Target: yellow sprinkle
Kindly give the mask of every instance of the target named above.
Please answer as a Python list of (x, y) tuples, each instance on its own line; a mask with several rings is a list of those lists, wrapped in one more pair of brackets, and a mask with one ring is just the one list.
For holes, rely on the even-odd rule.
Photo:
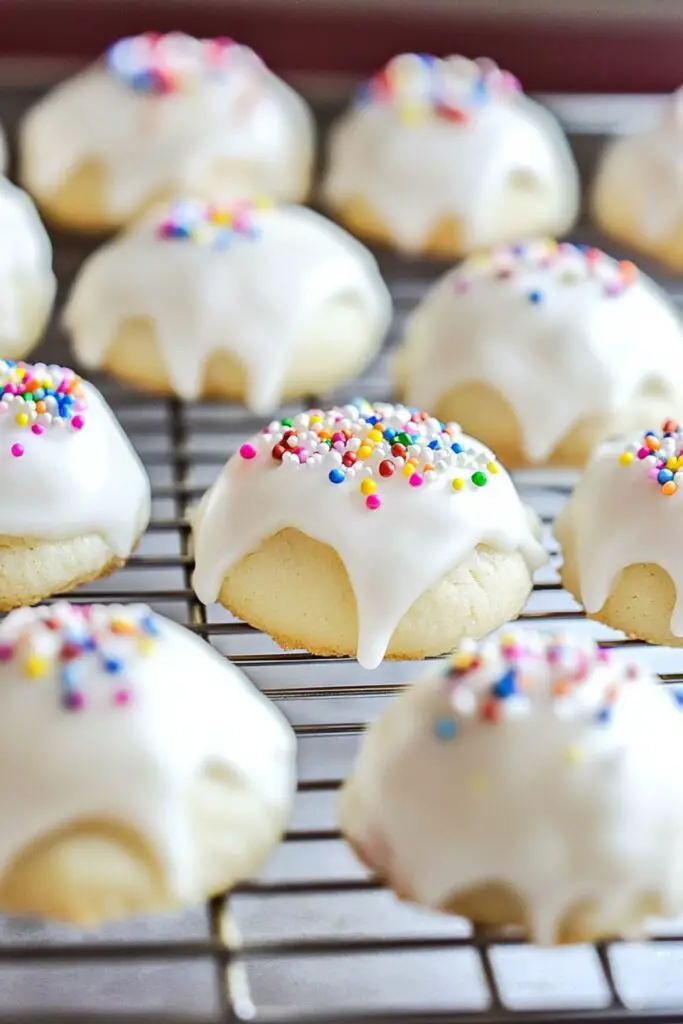
[(255, 210), (269, 210), (274, 208), (274, 203), (272, 199), (266, 196), (262, 196), (254, 199), (253, 203)]
[(141, 637), (138, 644), (140, 653), (144, 656), (150, 655), (154, 650), (156, 646), (155, 640), (151, 637)]
[(15, 370), (16, 374), (19, 379), (23, 379), (26, 375), (26, 370), (25, 368), (17, 367)]
[(573, 764), (580, 764), (584, 759), (584, 751), (581, 747), (574, 745), (565, 748), (564, 755), (566, 761)]
[(495, 462), (490, 462), (487, 466), (488, 471), (492, 474), (497, 474), (499, 471), (499, 465)]
[(357, 454), (359, 459), (366, 459), (371, 456), (373, 451), (372, 447), (366, 445), (362, 445), (359, 449)]
[(491, 786), (491, 781), (490, 776), (482, 772), (477, 772), (472, 775), (469, 780), (469, 784), (471, 789), (475, 794), (482, 795), (490, 790)]
[(463, 670), (467, 670), (471, 665), (473, 661), (473, 655), (467, 652), (459, 652), (454, 655), (451, 660), (453, 666), (458, 669)]
[(500, 642), (503, 647), (513, 647), (516, 645), (517, 641), (514, 635), (510, 634), (503, 634), (500, 638)]
[(312, 415), (310, 418), (309, 423), (312, 424), (322, 422), (322, 417), (318, 415)]
[(675, 471), (678, 467), (678, 459), (675, 457), (671, 457), (667, 460), (666, 467), (670, 470)]
[(452, 482), (452, 486), (453, 490), (458, 491), (462, 490), (465, 486), (465, 482), (463, 478), (455, 477)]
[(36, 654), (28, 656), (25, 666), (25, 670), (27, 675), (32, 678), (39, 678), (47, 673), (49, 666), (49, 660)]
[(360, 490), (363, 495), (367, 496), (372, 494), (377, 490), (376, 485), (374, 481), (370, 479), (365, 479), (361, 484)]
[(410, 477), (414, 473), (416, 469), (416, 465), (412, 462), (408, 461), (403, 468), (402, 473), (404, 477)]
[(633, 454), (629, 452), (623, 452), (619, 457), (619, 463), (623, 466), (627, 466), (631, 464), (633, 460)]
[(379, 442), (383, 439), (383, 435), (378, 429), (374, 429), (368, 435), (369, 439), (375, 442)]
[(15, 421), (18, 425), (23, 427), (29, 425), (29, 416), (25, 413), (20, 413), (15, 417)]

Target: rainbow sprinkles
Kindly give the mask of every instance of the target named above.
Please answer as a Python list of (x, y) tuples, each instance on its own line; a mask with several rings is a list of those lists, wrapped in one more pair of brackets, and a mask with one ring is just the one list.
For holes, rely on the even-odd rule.
[[(0, 414), (4, 420), (12, 420), (15, 426), (28, 431), (35, 437), (66, 427), (79, 432), (84, 426), (86, 421), (83, 414), (87, 408), (82, 380), (73, 370), (55, 365), (35, 364), (0, 359)], [(25, 454), (25, 446), (19, 442), (14, 442), (9, 449), (13, 457), (20, 458)]]
[(442, 422), (426, 413), (382, 403), (372, 404), (361, 398), (346, 406), (326, 411), (315, 409), (297, 416), (274, 421), (257, 437), (240, 448), (239, 455), (243, 461), (264, 460), (271, 466), (311, 472), (316, 469), (326, 474), (330, 485), (354, 488), (360, 501), (371, 511), (381, 509), (383, 492), (389, 487), (404, 486), (415, 490), (446, 482), (451, 493), (482, 489), (501, 469), (491, 453), (466, 447), (467, 442), (457, 424)]
[(121, 39), (110, 47), (106, 55), (106, 63), (110, 71), (124, 84), (137, 92), (160, 96), (186, 91), (204, 82), (225, 79), (238, 60), (241, 68), (261, 69), (262, 65), (258, 57), (248, 48), (238, 44), (229, 38), (197, 39), (182, 33), (145, 33), (137, 36)]
[(461, 56), (451, 56), (443, 59), (423, 54), (403, 54), (394, 58), (357, 93), (357, 106), (377, 105), (394, 107), (403, 121), (409, 124), (420, 124), (432, 117), (460, 125), (466, 125), (475, 119), (477, 111), (492, 101), (510, 101), (522, 91), (517, 79), (507, 71), (503, 71), (492, 61), (482, 58), (473, 61)]
[(237, 240), (256, 240), (260, 235), (260, 228), (257, 223), (258, 215), (274, 210), (274, 204), (268, 199), (249, 200), (245, 198), (229, 206), (197, 201), (179, 201), (171, 204), (156, 231), (158, 239), (175, 240), (187, 240), (210, 248), (222, 250), (228, 249)]
[(683, 429), (675, 420), (666, 420), (661, 431), (648, 430), (644, 434), (641, 442), (631, 444), (619, 454), (619, 463), (624, 467), (634, 467), (645, 472), (646, 477), (658, 486), (664, 496), (673, 496), (683, 485)]

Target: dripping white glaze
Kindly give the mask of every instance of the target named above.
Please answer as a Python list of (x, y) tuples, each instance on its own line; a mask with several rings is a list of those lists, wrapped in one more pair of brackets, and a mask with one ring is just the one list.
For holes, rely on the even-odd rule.
[[(458, 124), (427, 109), (421, 117), (407, 117), (401, 105), (370, 100), (352, 108), (333, 126), (324, 194), (330, 205), (342, 208), (346, 201), (363, 198), (391, 232), (398, 245), (410, 252), (420, 248), (443, 218), (457, 217), (464, 232), (465, 249), (491, 244), (510, 236), (503, 227), (509, 202), (514, 199), (515, 183), (524, 177), (540, 195), (524, 229), (519, 225), (515, 231), (564, 234), (575, 218), (578, 206), (578, 177), (566, 140), (552, 115), (518, 91), (499, 95), (486, 90), (461, 97), (465, 121)], [(471, 81), (478, 76), (477, 65), (460, 57), (438, 62), (447, 88), (469, 93)], [(416, 55), (404, 55), (396, 60), (404, 64)], [(410, 111), (415, 97), (407, 96)]]
[[(258, 413), (269, 413), (279, 404), (285, 379), (307, 326), (327, 307), (338, 301), (354, 303), (365, 312), (379, 344), (391, 316), (391, 301), (372, 254), (346, 232), (308, 208), (291, 206), (272, 209), (251, 209), (250, 233), (235, 235), (225, 249), (194, 238), (159, 237), (159, 227), (169, 211), (160, 211), (97, 251), (83, 266), (66, 307), (65, 320), (81, 363), (90, 369), (101, 366), (115, 333), (130, 318), (142, 317), (150, 320), (173, 387), (185, 399), (197, 398), (203, 385), (206, 361), (220, 349), (232, 352), (246, 370), (248, 406)], [(201, 210), (203, 204), (178, 204)]]
[[(169, 889), (179, 901), (202, 899), (196, 858), (197, 846), (187, 803), (190, 786), (213, 763), (235, 771), (271, 809), (284, 826), (295, 788), (294, 736), (283, 718), (234, 667), (194, 635), (142, 606), (96, 606), (81, 608), (61, 602), (54, 606), (17, 610), (0, 623), (0, 731), (0, 775), (6, 782), (0, 802), (0, 875), (23, 848), (48, 833), (79, 820), (108, 820), (136, 828), (159, 857)], [(116, 620), (133, 627), (121, 635), (111, 631)], [(59, 655), (64, 642), (78, 651), (66, 660)], [(91, 636), (98, 642), (95, 651), (77, 650)], [(116, 672), (106, 670), (106, 658), (117, 661)], [(58, 623), (47, 629), (45, 619)]]
[[(246, 444), (247, 458), (238, 454), (230, 459), (197, 510), (194, 526), (196, 567), (193, 582), (200, 600), (210, 604), (217, 599), (225, 574), (258, 545), (286, 527), (292, 527), (336, 550), (347, 572), (356, 599), (359, 627), (357, 658), (366, 669), (380, 664), (397, 624), (419, 596), (483, 544), (505, 552), (520, 551), (532, 572), (546, 561), (545, 552), (533, 535), (528, 515), (509, 477), (486, 448), (451, 425), (453, 441), (461, 446), (462, 453), (431, 451), (426, 442), (439, 436), (439, 422), (426, 419), (418, 444), (406, 450), (420, 471), (432, 459), (436, 469), (424, 473), (424, 483), (414, 487), (401, 471), (406, 461), (395, 461), (395, 474), (385, 479), (378, 466), (387, 456), (387, 446), (378, 444), (371, 456), (342, 471), (342, 453), (318, 444), (311, 417), (329, 415), (314, 411), (295, 417), (294, 427), (311, 453), (303, 464), (296, 455), (288, 454), (279, 462), (270, 453), (285, 429), (277, 421)], [(411, 414), (401, 406), (357, 404), (330, 411), (340, 428), (351, 431), (350, 450), (357, 453), (372, 427), (364, 417), (378, 415), (384, 424), (400, 433), (411, 421)], [(375, 480), (381, 507), (371, 511), (360, 489), (363, 480)], [(329, 473), (338, 470), (346, 475), (342, 484), (331, 483)], [(475, 486), (470, 478), (479, 471), (488, 479), (484, 486)], [(462, 476), (466, 485), (457, 493), (452, 486), (453, 478)]]
[(639, 389), (656, 382), (662, 395), (668, 397), (673, 408), (683, 407), (683, 325), (666, 295), (645, 276), (619, 263), (595, 249), (582, 250), (568, 243), (534, 241), (477, 254), (439, 280), (409, 319), (398, 369), (404, 381), (408, 403), (431, 409), (453, 388), (477, 380), (496, 389), (511, 406), (518, 420), (527, 457), (532, 461), (543, 462), (574, 425), (587, 418), (614, 413), (627, 406)]
[[(135, 89), (100, 61), (55, 88), (29, 111), (22, 128), (23, 175), (28, 188), (37, 195), (54, 195), (81, 165), (95, 159), (105, 168), (105, 199), (109, 214), (126, 219), (157, 191), (170, 188), (182, 195), (202, 186), (218, 167), (222, 186), (238, 195), (266, 194), (289, 200), (300, 198), (305, 189), (313, 144), (312, 117), (303, 99), (262, 65), (245, 48), (238, 47), (227, 74), (203, 79), (192, 86), (160, 94)], [(183, 36), (185, 46), (195, 46), (199, 41)]]
[(645, 671), (580, 639), (538, 634), (507, 627), (501, 639), (467, 643), (449, 664), (400, 695), (366, 735), (355, 769), (342, 795), (341, 822), (343, 831), (376, 867), (414, 901), (437, 909), (457, 894), (493, 882), (505, 884), (522, 899), (532, 941), (542, 944), (556, 943), (564, 916), (584, 900), (592, 903), (598, 932), (612, 937), (615, 927), (643, 928), (644, 922), (633, 920), (632, 907), (643, 897), (659, 896), (664, 916), (683, 912), (683, 713), (670, 692)]

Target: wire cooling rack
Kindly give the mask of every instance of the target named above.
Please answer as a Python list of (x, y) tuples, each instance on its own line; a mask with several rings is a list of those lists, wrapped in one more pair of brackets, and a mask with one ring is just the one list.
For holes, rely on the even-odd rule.
[[(34, 921), (0, 918), (0, 1019), (55, 1021), (217, 1022), (244, 1019), (292, 1022), (305, 1018), (323, 1024), (354, 1020), (375, 1024), (454, 1021), (464, 1024), (553, 1019), (587, 1024), (635, 1015), (640, 1020), (683, 1021), (683, 922), (653, 925), (653, 941), (539, 950), (524, 944), (517, 933), (485, 933), (462, 921), (403, 905), (365, 873), (338, 835), (335, 824), (336, 791), (350, 768), (363, 725), (377, 716), (400, 686), (424, 670), (420, 666), (391, 664), (369, 673), (351, 661), (315, 658), (303, 652), (283, 653), (267, 638), (217, 608), (200, 605), (191, 589), (192, 554), (187, 512), (240, 442), (261, 425), (237, 407), (146, 399), (102, 378), (97, 380), (145, 462), (153, 482), (153, 518), (137, 552), (123, 570), (72, 595), (74, 600), (143, 601), (193, 630), (234, 661), (288, 715), (299, 739), (299, 789), (292, 827), (262, 876), (231, 894), (174, 917), (112, 924), (92, 933)], [(518, 474), (519, 490), (541, 515), (552, 562), (539, 578), (521, 620), (524, 625), (587, 631), (607, 645), (635, 648), (669, 685), (683, 680), (683, 652), (644, 647), (587, 620), (559, 583), (551, 523), (571, 488), (571, 475), (546, 472)], [(337, 402), (361, 392), (371, 398), (388, 398), (387, 353), (399, 336), (404, 317), (442, 267), (407, 263), (384, 253), (380, 258), (396, 304), (396, 318), (387, 350), (361, 381), (331, 397)], [(54, 238), (61, 301), (90, 245), (64, 237)], [(10, 128), (34, 93), (30, 88), (0, 88), (0, 116)], [(572, 136), (582, 170), (587, 174), (602, 141), (594, 129)], [(36, 357), (68, 362), (67, 351), (55, 325)], [(598, 106), (557, 100), (570, 120)], [(601, 244), (599, 237), (585, 224), (576, 235), (578, 241)], [(677, 299), (674, 286), (653, 271)]]

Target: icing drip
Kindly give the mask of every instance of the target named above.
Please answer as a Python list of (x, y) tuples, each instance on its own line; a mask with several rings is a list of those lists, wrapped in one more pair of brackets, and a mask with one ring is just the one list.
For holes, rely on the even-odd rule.
[(675, 421), (667, 421), (661, 431), (650, 431), (624, 449), (618, 442), (603, 446), (587, 468), (557, 524), (557, 539), (571, 538), (577, 562), (581, 601), (589, 613), (598, 613), (607, 600), (623, 569), (636, 564), (656, 564), (669, 574), (676, 589), (676, 599), (670, 623), (671, 632), (678, 637), (683, 636), (683, 549), (676, 539), (680, 532), (680, 506), (683, 477), (683, 432)]
[(579, 195), (578, 176), (565, 138), (551, 114), (525, 97), (514, 79), (490, 62), (453, 57), (442, 61), (427, 56), (403, 55), (395, 59), (361, 94), (361, 100), (342, 116), (333, 129), (328, 170), (323, 194), (332, 206), (343, 209), (347, 203), (362, 199), (389, 230), (399, 246), (409, 251), (418, 249), (445, 217), (459, 220), (463, 246), (470, 249), (526, 234), (564, 233), (576, 217)]
[(366, 836), (375, 836), (384, 858), (376, 867), (406, 881), (411, 899), (439, 909), (456, 895), (492, 882), (504, 884), (522, 898), (532, 940), (544, 944), (559, 941), (561, 924), (571, 910), (586, 902), (594, 904), (593, 919), (602, 935), (634, 925), (633, 908), (645, 897), (660, 896), (664, 915), (683, 912), (683, 826), (683, 716), (671, 691), (657, 685), (647, 671), (598, 648), (589, 640), (510, 629), (497, 638), (465, 643), (452, 660), (397, 699), (367, 735), (342, 804), (342, 828), (362, 849)]
[(0, 505), (0, 536), (49, 540), (64, 540), (91, 533), (100, 534), (119, 558), (128, 556), (149, 518), (150, 486), (145, 471), (120, 426), (97, 390), (70, 370), (62, 367), (0, 360), (0, 471), (3, 481), (3, 499)]
[(174, 35), (152, 44), (145, 38), (121, 41), (109, 54), (108, 64), (98, 63), (54, 89), (29, 112), (23, 126), (24, 176), (33, 194), (55, 195), (73, 173), (91, 161), (103, 165), (103, 202), (110, 217), (129, 218), (160, 192), (221, 197), (265, 194), (286, 200), (298, 199), (306, 190), (313, 143), (313, 121), (304, 100), (264, 67), (246, 48), (216, 40), (202, 41)]
[(74, 336), (74, 346), (82, 363), (89, 368), (101, 367), (116, 332), (130, 318), (149, 318), (173, 388), (187, 400), (199, 397), (209, 356), (222, 349), (233, 353), (245, 369), (247, 405), (259, 414), (277, 408), (285, 381), (307, 329), (328, 309), (331, 317), (336, 304), (350, 303), (364, 311), (379, 343), (390, 320), (391, 301), (372, 255), (350, 235), (313, 211), (300, 207), (271, 208), (266, 203), (219, 206), (186, 202), (150, 219), (106, 245), (84, 264), (66, 308), (65, 323)]
[(483, 544), (505, 552), (520, 550), (532, 571), (544, 563), (545, 553), (532, 534), (526, 512), (507, 473), (484, 446), (461, 433), (460, 429), (404, 407), (361, 401), (327, 411), (317, 410), (272, 423), (243, 446), (228, 463), (199, 508), (195, 524), (195, 588), (203, 603), (216, 601), (225, 574), (248, 553), (284, 527), (293, 527), (334, 549), (345, 566), (356, 598), (359, 625), (357, 658), (364, 667), (374, 669), (381, 661), (397, 624), (419, 596)]
[(248, 48), (228, 39), (198, 39), (179, 33), (166, 34), (147, 33), (119, 40), (106, 52), (107, 67), (125, 84), (136, 91), (161, 95), (195, 88), (210, 79), (223, 79), (236, 72), (260, 75), (264, 69), (260, 59)]
[[(0, 343), (3, 356), (20, 355), (27, 351), (48, 315), (55, 294), (56, 284), (52, 268), (52, 252), (51, 243), (29, 196), (6, 179), (0, 178), (0, 235), (3, 241), (0, 247)], [(2, 147), (0, 143), (0, 170), (2, 166)]]
[(483, 58), (473, 62), (459, 55), (441, 59), (426, 54), (402, 54), (392, 59), (386, 67), (361, 88), (357, 96), (357, 105), (377, 104), (395, 109), (405, 124), (416, 124), (431, 117), (441, 118), (456, 124), (466, 124), (475, 116), (478, 108), (494, 100), (506, 100), (514, 98), (521, 90), (519, 82), (509, 72), (500, 70), (494, 61)]
[(588, 418), (614, 413), (626, 407), (639, 390), (655, 385), (675, 404), (683, 404), (683, 370), (679, 369), (683, 329), (666, 296), (628, 262), (617, 262), (597, 249), (547, 240), (496, 248), (474, 255), (439, 281), (409, 320), (403, 357), (408, 401), (432, 408), (453, 388), (476, 380), (498, 390), (514, 410), (528, 459), (542, 463), (575, 425)]
[(283, 718), (232, 666), (191, 633), (153, 613), (145, 605), (77, 607), (62, 601), (50, 607), (16, 610), (0, 623), (0, 778), (12, 783), (0, 802), (0, 875), (23, 848), (51, 831), (80, 820), (117, 821), (137, 829), (156, 852), (165, 871), (167, 883), (179, 900), (203, 898), (188, 798), (191, 786), (212, 763), (227, 769), (272, 806), (273, 816), (285, 818), (295, 787), (293, 737)]

